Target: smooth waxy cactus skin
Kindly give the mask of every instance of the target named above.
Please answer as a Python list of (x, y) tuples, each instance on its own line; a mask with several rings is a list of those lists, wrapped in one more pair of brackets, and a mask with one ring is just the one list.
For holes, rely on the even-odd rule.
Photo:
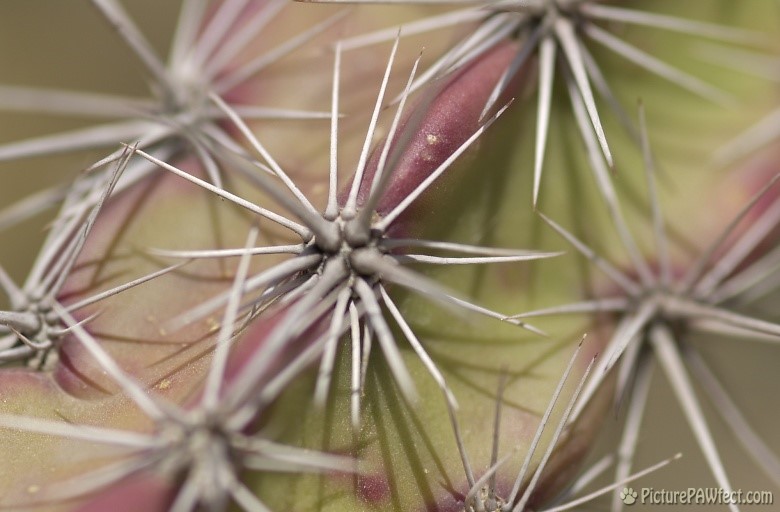
[[(421, 105), (412, 107), (413, 114), (399, 126), (402, 133), (407, 124), (414, 123), (411, 127), (414, 134), (408, 142), (398, 163), (399, 169), (393, 175), (393, 182), (388, 185), (387, 190), (377, 207), (377, 214), (382, 215), (389, 213), (395, 205), (412, 192), (419, 182), (452, 153), (478, 129), (483, 119), (483, 110), (490, 94), (503, 73), (516, 49), (516, 44), (507, 43), (491, 51), (476, 63), (456, 73), (454, 77), (437, 84), (438, 93), (435, 98), (422, 98)], [(379, 144), (368, 164), (367, 177), (371, 177), (380, 159), (384, 144)], [(367, 180), (360, 190), (359, 200), (364, 201), (369, 192)], [(426, 114), (422, 116), (418, 111), (421, 107)]]
[[(376, 343), (369, 363), (359, 429), (353, 427), (350, 406), (351, 348), (348, 336), (340, 340), (331, 387), (324, 407), (312, 403), (319, 363), (313, 361), (266, 412), (254, 429), (278, 442), (360, 459), (358, 474), (337, 471), (324, 474), (241, 472), (243, 483), (273, 511), (461, 511), (469, 489), (439, 385), (392, 324), (420, 400), (408, 401)], [(537, 60), (531, 59), (512, 87), (515, 103), (483, 137), (388, 229), (389, 235), (494, 247), (568, 251), (566, 255), (551, 261), (412, 268), (479, 304), (507, 315), (601, 296), (612, 285), (541, 221), (531, 205), (535, 104), (526, 96), (536, 86)], [(529, 320), (552, 335), (543, 339), (506, 322), (446, 308), (389, 283), (388, 292), (439, 368), (460, 406), (456, 414), (477, 478), (489, 467), (496, 391), (502, 373), (508, 375), (499, 440), (499, 456), (518, 451), (497, 473), (497, 494), (506, 496), (575, 340), (585, 331), (590, 333), (560, 402), (565, 402), (589, 360), (611, 338), (615, 317), (598, 316)], [(731, 174), (702, 165), (714, 146), (731, 136), (734, 124), (747, 124), (767, 98), (768, 85), (723, 72), (739, 96), (751, 99), (742, 111), (723, 111), (675, 89), (627, 72), (619, 65), (607, 68), (627, 106), (641, 96), (648, 111), (654, 150), (660, 157), (659, 187), (672, 238), (687, 240), (673, 248), (673, 264), (682, 269), (714, 237), (773, 172)], [(239, 258), (205, 259), (191, 261), (177, 270), (78, 312), (79, 321), (100, 312), (86, 327), (119, 364), (150, 391), (188, 409), (197, 408), (224, 316), (224, 306), (179, 330), (171, 327), (172, 319), (231, 287)], [(87, 247), (61, 296), (64, 305), (180, 260), (145, 252), (151, 249), (186, 250), (242, 247), (257, 216), (182, 179), (159, 169), (141, 183), (112, 198), (89, 237)], [(412, 121), (401, 124), (400, 133), (408, 143), (373, 218), (379, 219), (410, 194), (432, 169), (479, 129), (483, 100), (520, 43), (512, 40), (472, 64), (447, 86), (436, 84), (409, 100)], [(60, 359), (51, 374), (0, 368), (2, 413), (148, 433), (155, 427), (123, 393), (122, 387), (72, 335), (60, 348)], [(556, 89), (550, 139), (537, 209), (582, 237), (623, 270), (632, 273), (591, 178), (578, 134), (571, 128), (567, 94)], [(0, 485), (1, 504), (13, 506), (43, 497), (46, 484), (87, 474), (121, 453), (115, 447), (4, 428), (0, 433), (1, 449), (9, 458)], [(229, 101), (328, 111), (335, 39), (392, 24), (364, 7), (321, 36), (308, 54), (279, 61), (267, 84), (235, 90)], [(339, 152), (340, 205), (344, 205), (386, 57), (387, 47), (345, 51), (342, 58)], [(328, 118), (311, 122), (251, 123), (256, 135), (318, 209), (327, 204)], [(50, 510), (168, 510), (183, 480), (150, 469), (106, 486), (81, 504), (55, 499)], [(607, 382), (595, 402), (565, 434), (530, 504), (538, 509), (570, 482), (608, 413), (613, 390)], [(293, 306), (273, 303), (244, 329), (231, 352), (224, 378), (227, 387), (239, 376)], [(617, 165), (613, 175), (620, 197), (647, 197), (640, 154), (607, 113), (602, 116)], [(325, 6), (296, 6), (269, 32), (283, 40), (336, 11)], [(282, 211), (266, 192), (227, 169), (224, 188), (261, 206)], [(403, 37), (386, 99), (400, 93), (419, 47)], [(296, 339), (271, 367), (270, 377), (329, 326), (327, 314)], [(363, 205), (394, 111), (383, 111), (358, 203)], [(293, 233), (262, 219), (258, 246), (300, 242)], [(248, 275), (257, 275), (288, 256), (268, 255), (252, 257)], [(658, 9), (723, 23), (718, 12), (666, 6)], [(644, 199), (625, 207), (631, 226), (647, 226)], [(773, 204), (775, 194), (767, 194), (743, 222), (749, 227)], [(170, 162), (199, 178), (210, 179), (192, 157)], [(660, 47), (671, 46), (669, 58), (697, 68), (667, 40), (649, 40)], [(415, 19), (436, 9), (402, 6), (399, 17)], [(657, 264), (651, 236), (637, 235), (651, 265)], [(234, 125), (226, 120), (222, 126), (242, 146), (249, 147)], [(742, 21), (756, 6), (738, 7), (735, 24), (755, 26)], [(750, 481), (747, 473), (729, 471), (735, 487)], [(752, 256), (756, 260), (773, 247), (774, 234)], [(740, 185), (723, 186), (724, 175)], [(415, 119), (420, 104), (430, 111)], [(679, 449), (663, 446), (663, 457)], [(422, 67), (435, 55), (425, 54)]]

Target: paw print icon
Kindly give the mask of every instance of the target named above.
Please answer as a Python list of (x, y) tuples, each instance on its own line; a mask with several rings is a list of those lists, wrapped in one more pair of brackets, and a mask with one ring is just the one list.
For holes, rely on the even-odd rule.
[(635, 504), (637, 499), (638, 494), (633, 488), (626, 487), (620, 492), (620, 497), (624, 504), (629, 506)]

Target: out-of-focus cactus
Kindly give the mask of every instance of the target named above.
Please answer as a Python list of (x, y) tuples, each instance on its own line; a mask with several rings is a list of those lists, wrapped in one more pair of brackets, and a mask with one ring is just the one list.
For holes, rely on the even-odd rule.
[[(76, 178), (64, 171), (54, 185), (13, 200), (0, 213), (4, 259), (19, 229), (45, 214), (49, 225), (24, 278), (0, 269), (0, 285), (8, 298), (0, 312), (0, 507), (67, 511), (364, 511), (511, 512), (630, 506), (625, 487), (643, 485), (690, 461), (702, 460), (705, 484), (731, 492), (762, 473), (771, 491), (780, 487), (780, 467), (775, 418), (754, 422), (709, 359), (705, 344), (716, 337), (777, 360), (780, 213), (775, 114), (734, 140), (771, 105), (772, 83), (744, 73), (772, 63), (772, 9), (766, 3), (532, 0), (344, 6), (269, 0), (183, 0), (163, 51), (147, 39), (146, 17), (117, 0), (91, 0), (93, 23), (104, 22), (122, 44), (128, 73), (139, 71), (150, 86), (145, 97), (11, 85), (0, 86), (0, 106), (4, 111), (98, 119), (95, 125), (0, 144), (0, 159), (12, 166), (31, 157), (51, 175), (59, 172), (44, 155), (89, 154)], [(644, 413), (660, 379), (651, 379), (653, 365), (660, 366), (695, 440), (683, 448), (670, 437), (642, 458), (644, 436), (662, 428), (676, 412)], [(732, 468), (731, 444), (743, 446), (753, 472)], [(702, 399), (706, 395), (731, 431), (724, 434)], [(772, 398), (772, 371), (756, 370)], [(739, 510), (739, 503), (711, 508)]]

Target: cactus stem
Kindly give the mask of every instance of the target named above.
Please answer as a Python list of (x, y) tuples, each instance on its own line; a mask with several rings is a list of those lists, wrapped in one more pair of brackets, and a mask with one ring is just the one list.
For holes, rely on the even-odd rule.
[[(55, 305), (55, 309), (70, 326), (77, 339), (130, 399), (155, 423), (155, 433), (144, 434), (6, 415), (0, 416), (0, 426), (79, 440), (88, 440), (131, 449), (131, 461), (121, 460), (115, 471), (107, 471), (111, 479), (99, 478), (101, 486), (89, 488), (93, 492), (109, 484), (122, 485), (122, 481), (131, 475), (154, 468), (172, 479), (183, 473), (186, 477), (177, 492), (170, 510), (189, 511), (198, 504), (217, 510), (223, 509), (229, 496), (248, 512), (267, 509), (264, 504), (241, 484), (235, 474), (240, 469), (259, 471), (353, 471), (355, 462), (348, 458), (289, 447), (244, 433), (248, 423), (244, 400), (226, 399), (241, 389), (224, 384), (227, 360), (236, 325), (242, 290), (248, 271), (249, 255), (244, 254), (240, 263), (218, 337), (202, 397), (194, 408), (182, 409), (149, 394), (145, 388), (124, 372), (105, 350), (61, 306)], [(256, 418), (297, 372), (283, 371), (270, 379), (262, 395), (263, 401), (252, 406), (251, 419)], [(254, 245), (258, 230), (252, 228), (246, 246)], [(308, 351), (304, 351), (297, 358), (307, 363)], [(226, 389), (225, 401), (221, 399), (223, 384)], [(288, 367), (302, 368), (294, 363)], [(74, 491), (84, 489), (77, 485)]]
[[(164, 159), (192, 149), (214, 185), (220, 186), (222, 179), (214, 157), (208, 150), (214, 144), (227, 144), (232, 148), (238, 147), (218, 124), (224, 119), (224, 112), (211, 106), (207, 95), (212, 92), (227, 95), (270, 65), (297, 50), (343, 18), (346, 10), (295, 36), (278, 47), (244, 65), (234, 67), (230, 60), (244, 50), (262, 28), (280, 12), (284, 2), (272, 2), (260, 9), (243, 29), (229, 32), (249, 3), (243, 2), (223, 5), (196, 43), (185, 47), (183, 41), (194, 37), (193, 31), (201, 24), (203, 11), (183, 1), (180, 21), (182, 26), (171, 52), (171, 61), (164, 64), (118, 0), (92, 0), (92, 4), (116, 31), (151, 76), (152, 90), (149, 99), (127, 98), (97, 93), (85, 93), (28, 87), (0, 87), (0, 105), (2, 109), (61, 115), (120, 118), (116, 121), (57, 134), (0, 145), (0, 161), (115, 146), (126, 141), (139, 141), (139, 147)], [(266, 108), (234, 102), (235, 110), (246, 118), (267, 120), (328, 119), (330, 113), (272, 107)], [(56, 187), (44, 193), (46, 201), (27, 203), (11, 211), (0, 226), (12, 225), (56, 203), (47, 199), (62, 198)], [(151, 172), (153, 168), (140, 166), (132, 172), (134, 179), (124, 181), (118, 190), (122, 190)], [(121, 157), (122, 150), (105, 157), (98, 167)], [(220, 50), (211, 55), (213, 48), (220, 43)], [(212, 144), (203, 143), (204, 138)]]
[[(307, 276), (319, 279), (308, 292), (308, 296), (295, 304), (272, 338), (273, 353), (292, 337), (293, 321), (301, 315), (310, 315), (310, 298), (320, 294), (331, 294), (335, 310), (330, 312), (330, 327), (315, 393), (315, 403), (322, 403), (327, 395), (336, 347), (334, 339), (352, 322), (347, 319), (352, 303), (376, 335), (386, 359), (406, 398), (412, 399), (416, 393), (380, 306), (381, 301), (394, 313), (400, 313), (393, 303), (384, 299), (384, 283), (393, 283), (430, 297), (448, 306), (453, 305), (500, 319), (505, 316), (457, 298), (435, 282), (405, 268), (408, 263), (425, 263), (442, 265), (514, 262), (552, 257), (560, 254), (487, 248), (440, 242), (397, 239), (387, 233), (395, 221), (472, 145), (507, 108), (502, 108), (453, 151), (405, 197), (384, 216), (375, 215), (374, 207), (389, 184), (394, 168), (384, 169), (417, 64), (413, 67), (400, 105), (393, 120), (393, 127), (380, 155), (378, 168), (371, 178), (370, 194), (363, 204), (358, 205), (358, 195), (368, 161), (368, 155), (398, 46), (397, 38), (386, 66), (354, 177), (344, 205), (333, 214), (327, 205), (323, 213), (318, 213), (235, 112), (221, 98), (212, 94), (211, 99), (229, 118), (285, 186), (281, 188), (263, 175), (255, 174), (255, 183), (302, 221), (302, 225), (266, 210), (225, 190), (176, 168), (140, 150), (139, 155), (190, 182), (263, 217), (272, 218), (302, 235), (305, 245), (294, 257), (247, 279), (241, 293), (248, 293), (270, 286), (252, 307), (262, 309), (275, 300), (295, 292), (293, 287), (279, 295), (275, 290), (295, 276)], [(173, 329), (200, 317), (228, 301), (232, 292), (217, 296), (173, 320)], [(330, 186), (337, 184), (333, 165), (338, 144), (337, 100), (332, 100)], [(416, 247), (450, 250), (467, 256), (450, 257), (424, 254), (398, 254), (397, 250), (407, 242)], [(242, 251), (167, 253), (176, 256), (232, 256), (284, 251), (275, 247), (266, 251), (247, 248)], [(414, 337), (407, 337), (436, 382), (444, 386), (444, 378)], [(246, 176), (257, 165), (221, 149), (216, 151), (226, 163), (246, 168)], [(338, 53), (334, 65), (334, 96), (338, 96), (340, 58)], [(507, 321), (537, 333), (541, 332), (519, 320)], [(359, 380), (365, 380), (365, 369), (361, 369)], [(351, 331), (360, 331), (359, 327), (351, 324)], [(403, 323), (402, 330), (407, 331), (409, 326)], [(353, 419), (359, 413), (352, 409)], [(332, 188), (328, 195), (335, 198)]]
[[(585, 35), (631, 62), (688, 90), (717, 102), (729, 104), (734, 101), (723, 92), (629, 44), (597, 26), (596, 21), (616, 22), (643, 25), (662, 30), (682, 32), (733, 43), (748, 44), (767, 44), (766, 36), (749, 31), (630, 9), (599, 5), (592, 1), (577, 2), (510, 0), (472, 1), (437, 1), (431, 3), (446, 4), (472, 3), (482, 8), (459, 10), (404, 25), (406, 33), (426, 32), (475, 21), (475, 17), (486, 10), (490, 12), (466, 39), (454, 46), (414, 83), (412, 90), (437, 77), (465, 66), (509, 37), (525, 37), (523, 44), (487, 101), (483, 117), (510, 83), (512, 79), (532, 52), (537, 52), (540, 59), (539, 94), (532, 202), (537, 207), (547, 137), (550, 103), (557, 47), (561, 48), (567, 65), (564, 71), (572, 76), (576, 85), (569, 93), (573, 102), (583, 104), (590, 122), (590, 131), (595, 134), (601, 151), (609, 168), (615, 167), (591, 88), (591, 81), (608, 101), (631, 133), (635, 133), (584, 43)], [(393, 28), (345, 39), (339, 44), (345, 49), (359, 48), (392, 39)], [(408, 0), (400, 3), (425, 4), (426, 0)], [(315, 0), (325, 3), (338, 3), (340, 0)], [(360, 3), (389, 3), (365, 0)]]
[[(73, 329), (58, 312), (59, 308), (70, 314), (162, 276), (183, 266), (184, 262), (162, 269), (62, 307), (58, 298), (66, 279), (70, 274), (103, 207), (127, 167), (131, 151), (127, 150), (106, 183), (96, 184), (92, 192), (100, 192), (100, 197), (82, 222), (82, 218), (86, 212), (83, 203), (72, 214), (65, 211), (57, 220), (61, 225), (45, 244), (23, 288), (18, 288), (0, 268), (0, 277), (15, 311), (0, 311), (0, 322), (5, 326), (4, 333), (11, 331), (11, 335), (3, 337), (0, 352), (0, 362), (24, 361), (31, 367), (39, 369), (49, 369), (56, 358), (60, 340)], [(95, 313), (77, 324), (88, 323), (95, 318)]]
[[(619, 405), (626, 394), (631, 375), (636, 375), (631, 396), (630, 412), (623, 434), (624, 453), (618, 466), (618, 480), (627, 475), (636, 435), (636, 430), (646, 398), (645, 377), (648, 353), (643, 347), (652, 346), (654, 358), (662, 364), (714, 476), (721, 487), (729, 488), (728, 479), (685, 371), (682, 354), (695, 350), (684, 337), (688, 331), (703, 328), (725, 335), (751, 335), (746, 337), (776, 344), (780, 338), (780, 325), (731, 310), (725, 299), (717, 296), (718, 287), (726, 278), (738, 280), (743, 273), (751, 273), (753, 265), (766, 266), (766, 261), (759, 255), (757, 261), (744, 262), (770, 235), (780, 216), (780, 202), (774, 201), (748, 229), (722, 255), (718, 252), (754, 206), (772, 190), (780, 176), (776, 174), (743, 206), (710, 246), (693, 262), (684, 276), (673, 279), (662, 215), (654, 183), (653, 167), (645, 125), (644, 113), (640, 108), (640, 128), (648, 187), (650, 191), (651, 220), (660, 263), (660, 275), (645, 283), (638, 268), (639, 282), (599, 255), (569, 232), (542, 214), (542, 218), (580, 253), (609, 277), (625, 295), (580, 302), (524, 313), (509, 318), (523, 318), (550, 315), (610, 312), (616, 317), (617, 325), (604, 353), (572, 414), (572, 421), (577, 418), (606, 377), (610, 369), (621, 359), (615, 403)], [(618, 230), (622, 223), (613, 215), (612, 220)], [(756, 442), (746, 446), (749, 453), (755, 451)], [(773, 467), (762, 462), (763, 469)], [(776, 457), (770, 453), (769, 461)], [(742, 430), (733, 430), (738, 435)]]
[(504, 498), (496, 495), (495, 482), (496, 471), (514, 455), (514, 450), (498, 460), (498, 430), (501, 414), (505, 376), (500, 377), (494, 420), (493, 443), (490, 466), (483, 476), (476, 480), (462, 439), (458, 422), (455, 413), (455, 408), (448, 397), (447, 403), (451, 424), (461, 456), (462, 461), (469, 487), (464, 503), (464, 511), (469, 512), (523, 512), (545, 467), (547, 461), (555, 448), (568, 420), (570, 412), (574, 406), (592, 368), (595, 358), (591, 359), (566, 407), (543, 457), (526, 488), (524, 494), (518, 499), (519, 493), (535, 451), (539, 444), (542, 435), (547, 427), (554, 408), (574, 365), (585, 337), (583, 336), (560, 379), (537, 428), (510, 493)]

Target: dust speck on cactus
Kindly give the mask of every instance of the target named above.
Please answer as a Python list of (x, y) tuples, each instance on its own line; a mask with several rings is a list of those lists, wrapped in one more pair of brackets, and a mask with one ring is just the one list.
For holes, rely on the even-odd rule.
[[(613, 168), (613, 159), (593, 92), (594, 87), (628, 129), (633, 132), (633, 124), (614, 94), (604, 73), (585, 43), (591, 39), (634, 64), (700, 96), (719, 103), (732, 101), (726, 93), (634, 46), (600, 27), (598, 23), (633, 24), (731, 42), (758, 44), (766, 41), (766, 36), (748, 31), (630, 8), (611, 6), (600, 0), (469, 0), (465, 2), (436, 0), (418, 3), (449, 5), (466, 3), (474, 6), (403, 26), (406, 33), (426, 32), (463, 24), (475, 25), (473, 31), (457, 43), (433, 64), (415, 85), (419, 86), (437, 76), (459, 68), (480, 57), (487, 50), (510, 38), (521, 40), (516, 56), (496, 85), (485, 107), (487, 112), (509, 86), (514, 76), (532, 56), (536, 54), (539, 64), (539, 87), (533, 195), (533, 205), (537, 204), (549, 126), (552, 94), (558, 51), (562, 53), (562, 73), (575, 109), (581, 104), (587, 113), (588, 122), (580, 126), (585, 138), (595, 132), (599, 146), (609, 166)], [(343, 44), (349, 48), (356, 48), (386, 40), (391, 31), (384, 30), (348, 39)], [(362, 0), (368, 4), (382, 4), (382, 0)], [(328, 3), (340, 3), (340, 0), (318, 0)], [(405, 0), (401, 3), (416, 4), (417, 0)]]
[[(415, 400), (414, 384), (403, 362), (389, 325), (381, 309), (383, 303), (439, 386), (448, 389), (442, 376), (385, 288), (394, 284), (427, 296), (439, 302), (500, 319), (505, 316), (457, 297), (425, 276), (405, 268), (411, 262), (444, 265), (500, 263), (535, 260), (555, 256), (560, 253), (509, 250), (419, 239), (401, 238), (399, 230), (390, 235), (395, 222), (485, 131), (504, 109), (475, 131), (441, 162), (426, 162), (425, 169), (414, 172), (396, 172), (400, 155), (391, 153), (409, 88), (416, 69), (415, 63), (375, 169), (372, 169), (368, 195), (360, 205), (358, 198), (368, 165), (371, 142), (398, 46), (397, 39), (390, 56), (354, 176), (344, 203), (338, 204), (338, 88), (341, 52), (337, 46), (335, 59), (328, 202), (323, 213), (318, 212), (264, 148), (234, 111), (214, 95), (214, 100), (238, 126), (256, 151), (267, 162), (275, 175), (281, 178), (293, 198), (288, 199), (270, 182), (258, 173), (257, 184), (289, 209), (303, 224), (286, 217), (284, 225), (301, 236), (300, 244), (273, 248), (261, 247), (248, 253), (289, 252), (297, 256), (253, 276), (241, 290), (245, 293), (262, 291), (261, 297), (246, 307), (262, 311), (272, 303), (295, 303), (269, 343), (281, 349), (293, 330), (311, 326), (323, 320), (309, 310), (324, 303), (334, 307), (315, 392), (314, 404), (323, 405), (329, 390), (338, 341), (346, 324), (353, 336), (352, 423), (359, 427), (360, 400), (374, 334), (405, 397)], [(400, 186), (399, 180), (409, 181), (416, 174), (421, 181), (396, 205), (383, 204), (389, 210), (380, 215), (376, 207), (388, 187)], [(186, 324), (209, 312), (228, 298), (224, 294), (184, 314), (173, 325)], [(191, 258), (236, 256), (244, 251), (221, 251), (155, 252), (164, 255)], [(279, 219), (258, 206), (223, 191), (217, 194), (271, 220)], [(216, 192), (214, 187), (158, 160), (144, 152), (139, 155), (182, 177)], [(451, 257), (406, 252), (409, 248), (443, 250), (460, 255)], [(253, 165), (234, 155), (224, 154), (224, 160), (238, 166)], [(473, 79), (472, 75), (482, 70), (478, 68), (457, 76), (455, 82)], [(525, 323), (508, 320), (526, 329), (543, 334)], [(450, 85), (439, 93), (446, 96), (454, 86)], [(404, 146), (395, 146), (396, 153), (408, 151)], [(447, 391), (448, 400), (454, 404), (455, 398)]]

